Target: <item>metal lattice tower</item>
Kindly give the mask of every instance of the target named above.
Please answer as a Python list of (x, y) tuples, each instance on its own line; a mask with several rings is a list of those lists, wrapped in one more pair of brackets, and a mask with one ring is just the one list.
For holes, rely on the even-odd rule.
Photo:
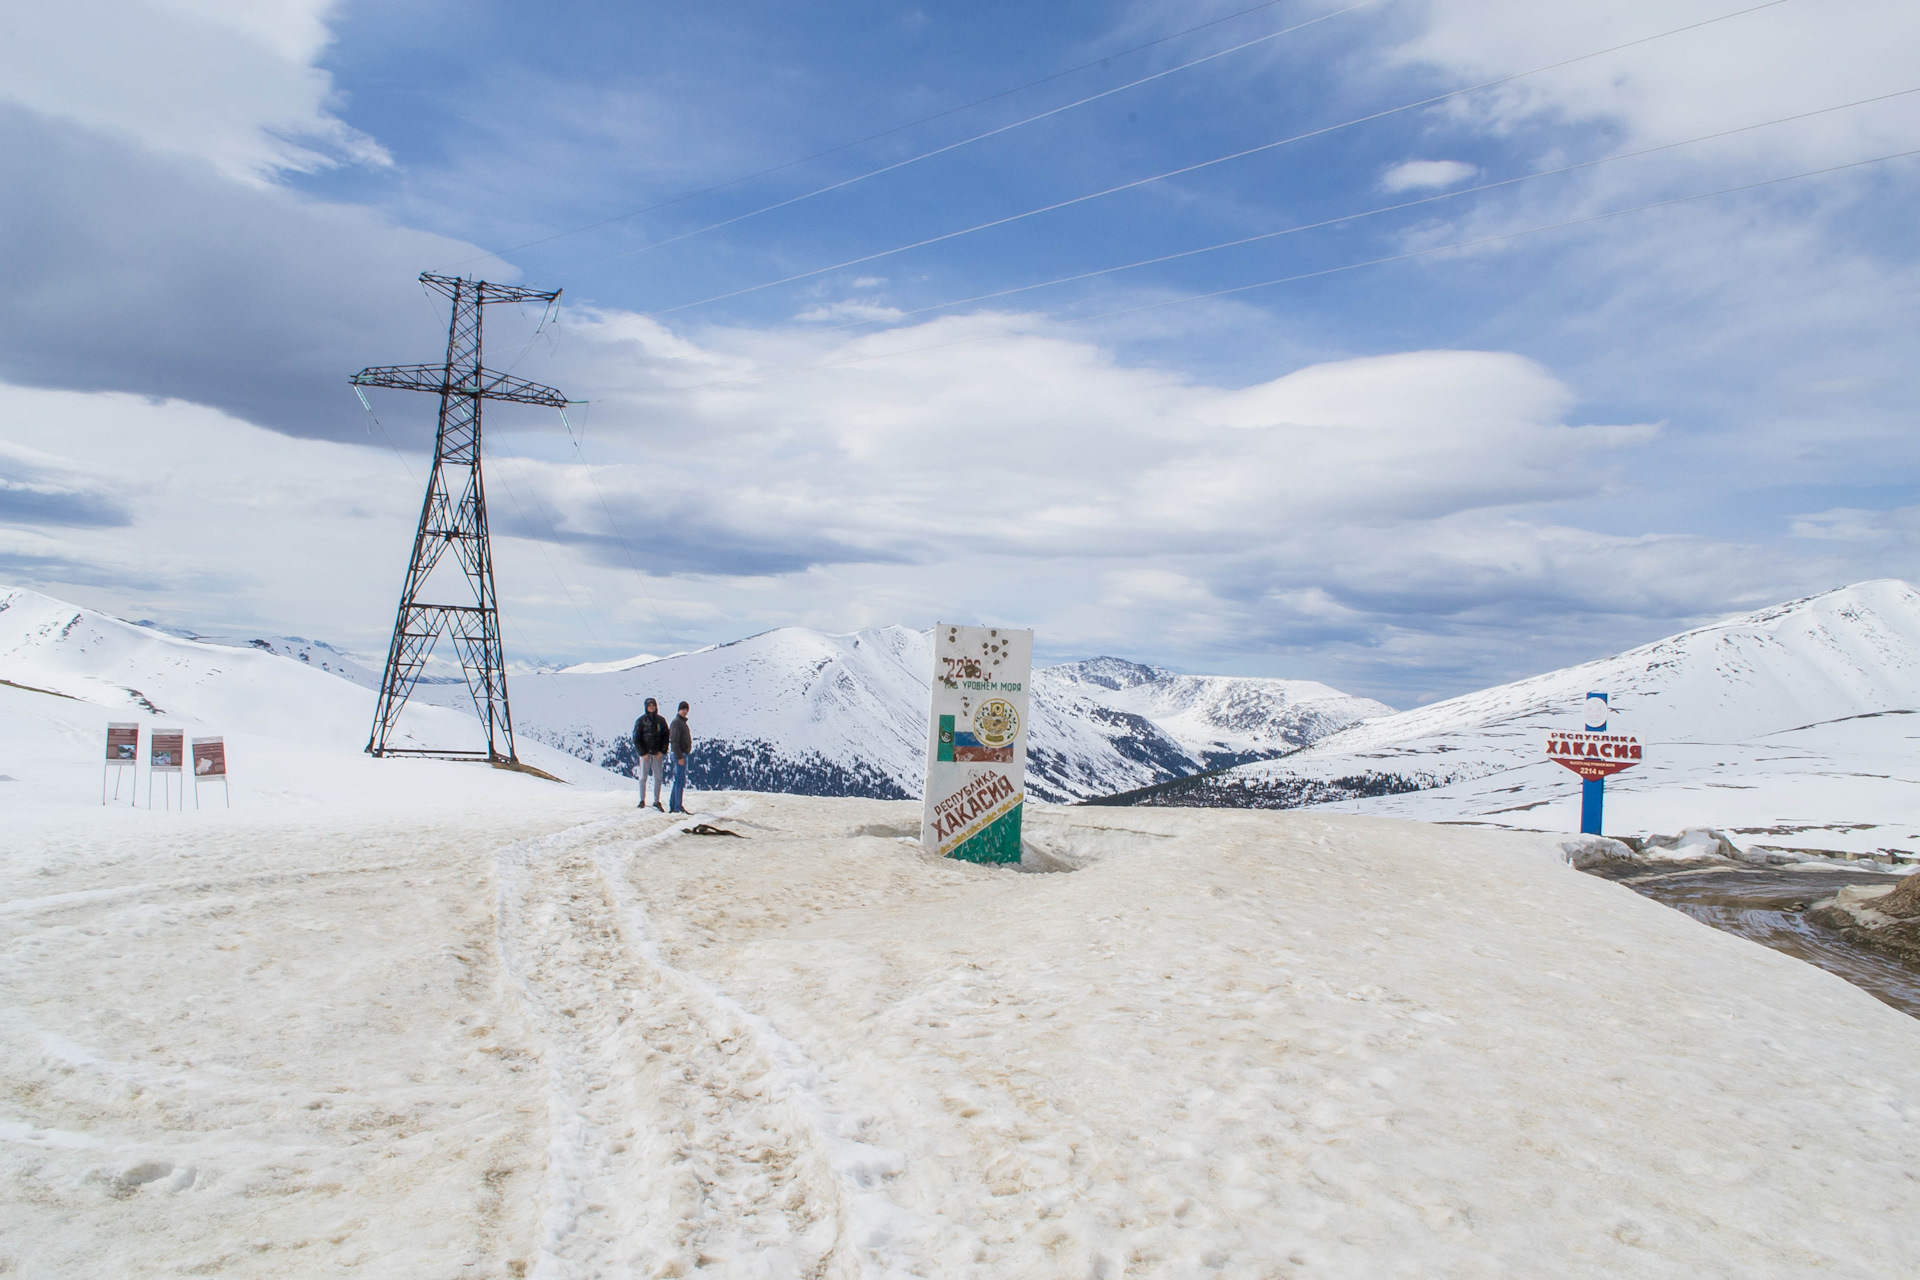
[[(423, 272), (420, 281), (451, 299), (451, 320), (444, 364), (366, 368), (350, 380), (356, 386), (436, 392), (441, 396), (435, 454), (399, 606), (367, 750), (370, 755), (427, 755), (517, 763), (500, 635), (481, 466), (482, 404), (490, 400), (563, 408), (567, 399), (553, 388), (485, 369), (482, 363), (482, 314), (486, 304), (556, 301), (561, 291), (547, 292)], [(391, 747), (388, 740), (441, 633), (451, 636), (486, 736), (486, 751)], [(435, 567), (450, 548), (472, 595), (473, 604), (422, 603), (419, 597)]]

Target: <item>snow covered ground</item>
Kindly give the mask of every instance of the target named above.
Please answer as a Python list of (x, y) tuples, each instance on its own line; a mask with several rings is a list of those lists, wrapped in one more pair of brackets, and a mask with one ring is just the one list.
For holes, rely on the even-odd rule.
[[(1826, 973), (1567, 867), (1553, 837), (1334, 814), (1034, 807), (1028, 825), (1038, 872), (937, 861), (917, 847), (917, 803), (696, 792), (710, 836), (633, 807), (630, 785), (552, 748), (522, 747), (571, 786), (473, 764), (364, 757), (372, 693), (295, 658), (194, 642), (16, 592), (0, 602), (0, 938), (0, 1276), (107, 1276), (963, 1277), (1907, 1275), (1920, 1264), (1920, 1024)], [(176, 813), (98, 801), (106, 720), (225, 732), (234, 762), (234, 806)], [(1910, 717), (1883, 716), (1778, 735), (1782, 777), (1837, 740), (1897, 752)], [(475, 729), (471, 716), (419, 705), (407, 723), (422, 738)], [(1880, 788), (1828, 801), (1868, 814)]]
[(1607, 831), (1642, 834), (1706, 825), (1730, 831), (1744, 845), (1920, 859), (1920, 591), (1901, 581), (1865, 583), (1727, 620), (1608, 658), (1355, 725), (1283, 760), (1243, 766), (1206, 785), (1215, 801), (1319, 800), (1332, 811), (1566, 831), (1579, 829), (1580, 779), (1543, 756), (1547, 729), (1580, 729), (1586, 693), (1603, 690), (1612, 696), (1610, 731), (1635, 735), (1644, 746), (1644, 762), (1607, 781)]
[(1920, 1265), (1920, 1025), (1832, 976), (1565, 867), (1546, 837), (1310, 813), (1042, 809), (1034, 832), (1071, 873), (1035, 874), (934, 860), (900, 837), (918, 822), (914, 803), (757, 796), (709, 797), (710, 821), (742, 837), (684, 835), (616, 796), (545, 784), (482, 812), (134, 815), (139, 823), (72, 821), (0, 835), (0, 1273), (39, 1276), (1060, 1276), (1898, 1276)]

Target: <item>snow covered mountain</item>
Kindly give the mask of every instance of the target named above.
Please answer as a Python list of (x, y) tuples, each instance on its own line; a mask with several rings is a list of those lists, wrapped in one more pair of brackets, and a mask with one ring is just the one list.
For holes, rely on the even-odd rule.
[(1580, 729), (1587, 692), (1604, 691), (1611, 697), (1610, 731), (1634, 734), (1644, 746), (1644, 762), (1608, 781), (1608, 831), (1670, 831), (1698, 823), (1738, 832), (1758, 844), (1856, 851), (1891, 848), (1920, 853), (1920, 592), (1905, 582), (1879, 579), (1743, 615), (1607, 658), (1358, 724), (1323, 738), (1298, 754), (1171, 786), (1142, 803), (1286, 808), (1326, 804), (1343, 811), (1577, 831), (1579, 779), (1543, 756), (1547, 729)]
[[(681, 699), (693, 704), (692, 725), (702, 744), (690, 769), (695, 786), (886, 798), (916, 797), (923, 780), (931, 646), (929, 634), (892, 626), (836, 636), (789, 626), (729, 644), (637, 664), (614, 663), (518, 676), (511, 683), (516, 729), (615, 770), (631, 767), (629, 732), (646, 696), (655, 696), (668, 716)], [(1389, 707), (1308, 681), (1186, 676), (1108, 657), (1035, 670), (1028, 788), (1040, 799), (1067, 801), (1111, 794), (1248, 758), (1272, 758)]]
[(1363, 719), (1393, 714), (1394, 709), (1380, 702), (1347, 694), (1314, 681), (1186, 675), (1109, 656), (1045, 668), (1036, 673), (1035, 685), (1062, 700), (1076, 697), (1149, 720), (1176, 741), (1206, 769), (1217, 769), (1292, 752)]
[[(1741, 616), (1594, 662), (1401, 713), (1311, 682), (1187, 676), (1106, 657), (1036, 670), (1028, 785), (1037, 798), (1067, 802), (1147, 789), (1135, 802), (1268, 807), (1331, 806), (1334, 810), (1554, 830), (1578, 829), (1578, 779), (1542, 754), (1545, 730), (1580, 727), (1587, 691), (1610, 693), (1614, 728), (1642, 741), (1645, 760), (1608, 783), (1607, 830), (1639, 834), (1709, 824), (1754, 844), (1858, 852), (1887, 848), (1920, 855), (1920, 593), (1904, 582), (1879, 580)], [(908, 799), (920, 791), (930, 653), (928, 635), (892, 626), (837, 636), (792, 627), (673, 657), (515, 674), (510, 685), (523, 758), (549, 772), (606, 786), (632, 762), (628, 732), (645, 696), (693, 703), (695, 786)], [(398, 772), (362, 766), (377, 674), (367, 656), (292, 637), (185, 637), (120, 621), (28, 591), (0, 591), (0, 682), (0, 709), (25, 707), (45, 731), (89, 741), (107, 718), (145, 719), (230, 735), (245, 754), (282, 761), (277, 776), (291, 792), (323, 773), (353, 787), (387, 787)], [(479, 745), (466, 688), (455, 679), (418, 688), (402, 728), (423, 745)], [(0, 775), (33, 773), (36, 737), (0, 742)], [(1252, 757), (1255, 761), (1187, 782), (1179, 779)]]
[[(439, 794), (465, 796), (519, 784), (490, 770), (438, 761), (373, 761), (364, 755), (375, 695), (335, 662), (338, 652), (303, 640), (293, 654), (286, 643), (221, 644), (190, 639), (74, 606), (29, 590), (0, 588), (0, 775), (34, 780), (36, 792), (64, 794), (77, 784), (81, 795), (99, 784), (106, 721), (123, 720), (225, 737), (238, 795), (295, 796), (322, 803), (345, 794), (389, 793), (401, 801), (425, 787)], [(420, 745), (482, 747), (471, 707), (463, 713), (414, 700), (400, 720), (401, 738)], [(563, 752), (530, 742), (520, 752), (524, 762), (576, 784), (618, 786), (620, 781)], [(74, 760), (89, 762), (76, 775)]]
[[(894, 626), (838, 636), (790, 627), (690, 653), (513, 673), (510, 703), (524, 759), (546, 746), (625, 776), (634, 761), (629, 733), (647, 695), (657, 697), (667, 715), (683, 699), (691, 702), (698, 747), (690, 773), (694, 787), (895, 798), (918, 797), (923, 779), (931, 635)], [(25, 590), (0, 594), (0, 678), (118, 708), (130, 705), (235, 730), (294, 733), (305, 724), (342, 750), (364, 747), (380, 659), (300, 637), (191, 633), (123, 622)], [(1028, 785), (1038, 799), (1075, 800), (1138, 788), (1243, 758), (1271, 758), (1389, 707), (1306, 681), (1186, 676), (1108, 657), (1035, 671)], [(449, 662), (415, 689), (402, 727), (422, 745), (479, 746), (467, 687)], [(336, 678), (357, 688), (342, 698)]]
[(918, 794), (931, 657), (924, 636), (893, 626), (839, 637), (789, 627), (728, 644), (630, 666), (609, 662), (604, 670), (572, 670), (516, 676), (510, 686), (516, 731), (617, 771), (630, 771), (634, 757), (629, 734), (647, 696), (656, 697), (668, 718), (679, 701), (689, 701), (697, 745), (689, 777), (696, 789), (739, 789), (902, 798)]
[[(236, 634), (207, 634), (154, 626), (150, 623), (143, 622), (138, 624), (184, 639), (223, 647), (252, 649), (285, 657), (347, 680), (364, 688), (378, 691), (381, 677), (380, 657), (346, 652), (321, 641), (292, 636), (261, 637)], [(443, 681), (449, 678), (459, 682), (458, 666), (453, 666), (451, 678), (444, 671), (438, 676), (429, 675), (426, 679)]]

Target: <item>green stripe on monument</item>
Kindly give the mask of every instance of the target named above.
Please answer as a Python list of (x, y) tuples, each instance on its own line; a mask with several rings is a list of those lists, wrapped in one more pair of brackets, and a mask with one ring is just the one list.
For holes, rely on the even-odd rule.
[(950, 857), (977, 863), (1005, 864), (1018, 862), (1020, 858), (1022, 804), (1018, 804), (953, 850)]

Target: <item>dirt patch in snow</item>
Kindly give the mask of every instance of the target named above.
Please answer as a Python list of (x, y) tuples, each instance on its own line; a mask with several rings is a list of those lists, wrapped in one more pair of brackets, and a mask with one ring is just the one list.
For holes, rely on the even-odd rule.
[(1889, 889), (1876, 886), (1846, 886), (1831, 898), (1815, 903), (1809, 917), (1840, 934), (1853, 944), (1896, 958), (1920, 973), (1920, 873), (1912, 874)]

